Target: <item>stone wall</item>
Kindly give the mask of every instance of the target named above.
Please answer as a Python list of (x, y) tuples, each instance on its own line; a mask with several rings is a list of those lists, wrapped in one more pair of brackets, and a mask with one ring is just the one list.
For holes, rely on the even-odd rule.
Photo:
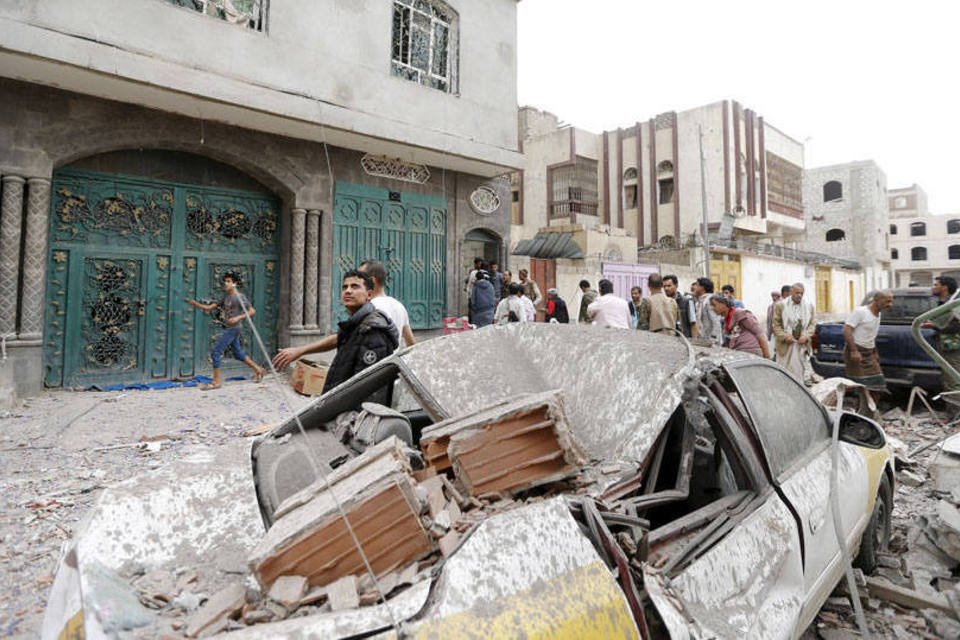
[[(404, 192), (442, 196), (448, 201), (447, 250), (447, 308), (456, 309), (460, 304), (459, 252), (462, 238), (470, 229), (484, 229), (508, 243), (510, 194), (507, 182), (429, 167), (429, 179), (421, 185), (368, 175), (360, 165), (362, 152), (184, 117), (126, 104), (0, 78), (0, 171), (0, 240), (4, 249), (0, 254), (0, 335), (6, 335), (8, 357), (14, 368), (18, 395), (32, 394), (40, 389), (42, 340), (50, 182), (55, 169), (75, 163), (90, 169), (118, 167), (136, 155), (111, 153), (126, 150), (159, 150), (205, 157), (233, 168), (211, 178), (237, 187), (244, 176), (251, 178), (246, 188), (273, 192), (282, 202), (281, 277), (279, 344), (313, 339), (331, 329), (332, 273), (331, 255), (333, 186), (339, 180)], [(470, 193), (482, 183), (492, 188), (501, 202), (498, 210), (481, 215), (469, 204)], [(155, 171), (173, 170), (168, 166), (155, 166)]]

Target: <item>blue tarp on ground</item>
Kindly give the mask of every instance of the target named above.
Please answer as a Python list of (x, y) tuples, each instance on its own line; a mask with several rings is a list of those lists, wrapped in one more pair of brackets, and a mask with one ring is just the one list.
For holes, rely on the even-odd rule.
[[(191, 378), (183, 380), (168, 380), (146, 383), (119, 383), (108, 385), (93, 385), (87, 388), (88, 391), (105, 391), (110, 392), (132, 390), (161, 390), (184, 387), (195, 387), (201, 384), (208, 384), (212, 382), (212, 378), (202, 375), (198, 375)], [(247, 376), (240, 375), (226, 378), (226, 381), (233, 381), (248, 380)]]

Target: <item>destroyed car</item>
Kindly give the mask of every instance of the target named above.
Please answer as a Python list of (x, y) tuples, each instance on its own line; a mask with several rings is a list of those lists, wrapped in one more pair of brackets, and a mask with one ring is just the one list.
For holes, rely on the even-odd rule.
[[(847, 549), (868, 572), (889, 539), (894, 479), (891, 456), (879, 425), (855, 413), (828, 410), (778, 365), (737, 351), (694, 348), (682, 338), (581, 326), (518, 324), (435, 338), (385, 359), (324, 395), (250, 447), (207, 452), (107, 490), (62, 558), (44, 621), (44, 638), (81, 628), (89, 639), (110, 635), (196, 637), (224, 631), (232, 638), (334, 638), (396, 634), (403, 637), (797, 637), (807, 627), (844, 572), (837, 528)], [(831, 510), (832, 430), (836, 426), (838, 524)], [(209, 599), (193, 612), (199, 591)]]

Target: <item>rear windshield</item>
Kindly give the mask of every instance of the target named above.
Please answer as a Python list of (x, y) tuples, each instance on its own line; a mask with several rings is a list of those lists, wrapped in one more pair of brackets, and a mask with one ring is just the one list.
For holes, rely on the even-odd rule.
[[(910, 324), (919, 315), (937, 305), (937, 299), (931, 295), (905, 294), (897, 295), (895, 291), (893, 306), (882, 313), (881, 324)], [(872, 296), (868, 295), (862, 304), (866, 305), (872, 303)]]

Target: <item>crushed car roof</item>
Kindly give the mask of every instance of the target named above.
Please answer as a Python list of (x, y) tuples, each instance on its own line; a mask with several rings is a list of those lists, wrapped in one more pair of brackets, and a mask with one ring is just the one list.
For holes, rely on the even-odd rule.
[(730, 350), (696, 349), (697, 362), (693, 370), (684, 371), (690, 361), (690, 351), (682, 339), (648, 332), (599, 328), (591, 326), (532, 323), (520, 323), (480, 329), (434, 339), (408, 349), (400, 357), (423, 388), (444, 412), (444, 418), (463, 416), (521, 394), (539, 393), (553, 389), (561, 389), (571, 430), (590, 459), (642, 461), (678, 403), (683, 390), (682, 382), (707, 366), (750, 357)]

